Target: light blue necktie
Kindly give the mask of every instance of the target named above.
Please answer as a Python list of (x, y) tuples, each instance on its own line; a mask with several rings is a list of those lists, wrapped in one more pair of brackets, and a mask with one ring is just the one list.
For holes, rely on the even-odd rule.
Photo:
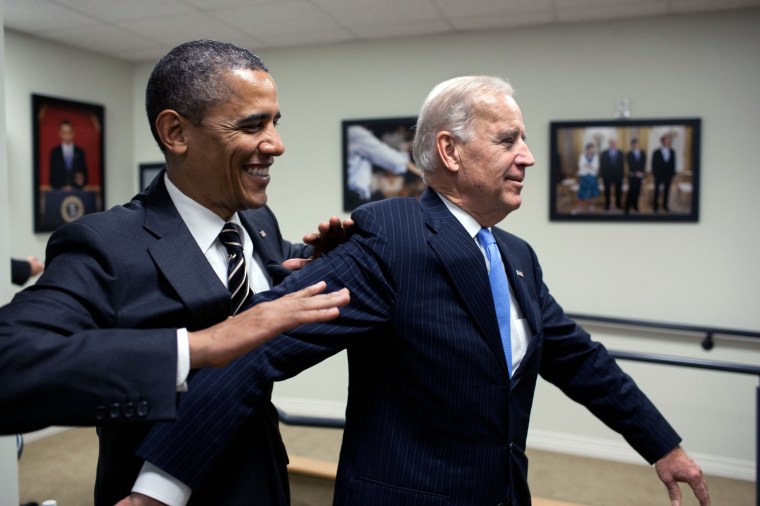
[(502, 343), (510, 377), (512, 376), (512, 359), (510, 321), (510, 303), (509, 286), (504, 265), (499, 251), (494, 238), (490, 230), (486, 228), (482, 228), (477, 234), (478, 240), (485, 250), (490, 264), (489, 277)]

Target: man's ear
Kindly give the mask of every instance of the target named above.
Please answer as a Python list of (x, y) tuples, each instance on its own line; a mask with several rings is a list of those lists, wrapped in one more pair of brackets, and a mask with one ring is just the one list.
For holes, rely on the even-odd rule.
[(441, 131), (436, 136), (436, 147), (443, 166), (450, 171), (455, 172), (459, 170), (459, 159), (457, 145), (455, 140), (450, 132), (446, 131)]
[(175, 111), (167, 108), (159, 113), (155, 124), (158, 135), (167, 152), (177, 155), (183, 155), (187, 149), (188, 144), (186, 128), (188, 125), (188, 120)]

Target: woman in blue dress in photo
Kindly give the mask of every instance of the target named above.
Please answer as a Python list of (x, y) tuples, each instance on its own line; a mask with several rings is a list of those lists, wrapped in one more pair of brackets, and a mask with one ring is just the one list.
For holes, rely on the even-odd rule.
[(578, 162), (578, 177), (579, 181), (578, 196), (578, 205), (573, 214), (584, 212), (589, 208), (593, 210), (594, 206), (588, 202), (600, 195), (598, 180), (599, 166), (599, 157), (595, 150), (594, 143), (588, 143), (585, 147), (585, 152), (580, 155)]

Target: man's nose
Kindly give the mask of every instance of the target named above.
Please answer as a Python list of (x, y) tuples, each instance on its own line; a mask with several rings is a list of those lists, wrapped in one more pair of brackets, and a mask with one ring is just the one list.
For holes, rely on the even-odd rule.
[(276, 129), (272, 129), (270, 136), (265, 140), (261, 142), (259, 149), (266, 154), (270, 154), (274, 156), (279, 156), (283, 154), (285, 150), (284, 143), (279, 133)]

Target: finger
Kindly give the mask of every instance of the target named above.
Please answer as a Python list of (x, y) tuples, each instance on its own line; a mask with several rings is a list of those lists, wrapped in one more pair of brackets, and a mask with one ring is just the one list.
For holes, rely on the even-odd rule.
[(325, 281), (320, 281), (314, 284), (297, 291), (284, 296), (283, 298), (304, 298), (311, 297), (320, 293), (324, 291), (327, 285)]
[(347, 287), (333, 292), (320, 294), (316, 294), (309, 296), (299, 296), (300, 292), (296, 292), (292, 295), (298, 296), (298, 304), (300, 309), (307, 311), (325, 309), (345, 306), (350, 300), (350, 295)]
[(700, 478), (693, 481), (689, 483), (691, 487), (701, 506), (708, 506), (711, 504), (709, 495), (709, 491), (707, 485), (704, 480)]
[(320, 238), (320, 234), (319, 233), (311, 232), (312, 233), (308, 233), (303, 236), (303, 242), (307, 244), (312, 244), (316, 243), (319, 239)]
[(346, 305), (351, 300), (347, 289), (343, 289), (327, 294), (320, 295), (301, 301), (303, 304), (302, 312), (296, 313), (301, 323), (320, 322), (332, 320), (340, 315), (340, 308)]
[(681, 506), (681, 492), (679, 487), (675, 481), (667, 485), (668, 494), (671, 501), (671, 506)]
[(284, 261), (281, 265), (286, 268), (292, 271), (298, 270), (302, 268), (306, 265), (311, 262), (311, 259), (292, 258)]
[(333, 229), (340, 230), (342, 226), (342, 220), (335, 216), (331, 216), (328, 220), (319, 224), (318, 229), (321, 233), (327, 233)]

